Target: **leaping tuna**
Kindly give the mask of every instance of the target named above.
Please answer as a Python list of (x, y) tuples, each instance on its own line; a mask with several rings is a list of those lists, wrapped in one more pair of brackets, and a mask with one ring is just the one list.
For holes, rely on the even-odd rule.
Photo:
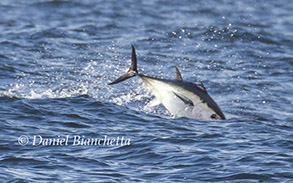
[(132, 77), (135, 76), (139, 77), (142, 81), (144, 85), (148, 88), (155, 97), (148, 105), (149, 107), (156, 106), (162, 104), (173, 116), (180, 117), (192, 118), (196, 119), (209, 121), (216, 120), (224, 120), (226, 119), (223, 113), (217, 104), (209, 95), (206, 89), (203, 84), (196, 84), (189, 82), (183, 81), (182, 77), (178, 68), (176, 67), (176, 80), (164, 79), (150, 76), (143, 74), (138, 73), (137, 66), (137, 59), (135, 49), (132, 44), (132, 54), (131, 65), (127, 73), (123, 75), (108, 85), (116, 84)]

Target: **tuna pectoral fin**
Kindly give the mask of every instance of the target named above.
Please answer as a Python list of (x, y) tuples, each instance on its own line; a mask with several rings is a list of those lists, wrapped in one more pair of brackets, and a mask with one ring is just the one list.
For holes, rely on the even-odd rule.
[(130, 78), (136, 75), (132, 72), (130, 71), (127, 72), (127, 73), (121, 76), (117, 79), (114, 81), (110, 83), (109, 84), (109, 85), (116, 84)]
[(176, 97), (177, 97), (181, 100), (186, 104), (192, 106), (194, 106), (193, 102), (191, 100), (184, 96), (176, 93), (174, 92), (173, 92)]
[(156, 98), (154, 98), (154, 99), (150, 101), (147, 105), (147, 107), (153, 107), (157, 106), (161, 104), (161, 101)]

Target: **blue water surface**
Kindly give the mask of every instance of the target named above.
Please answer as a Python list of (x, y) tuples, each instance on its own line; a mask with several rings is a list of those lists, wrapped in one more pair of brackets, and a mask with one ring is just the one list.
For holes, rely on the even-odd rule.
[[(244, 182), (293, 182), (293, 31), (293, 2), (284, 0), (276, 1), (251, 1), (218, 0), (204, 1), (183, 0), (177, 1), (151, 0), (146, 1), (118, 0), (95, 1), (91, 0), (34, 0), (30, 1), (14, 0), (0, 0), (0, 119), (0, 182)], [(136, 77), (112, 86), (107, 84), (123, 74), (129, 67), (131, 55), (131, 44), (135, 45), (137, 51), (139, 72), (171, 79), (176, 77), (175, 66), (179, 66), (184, 80), (196, 83), (203, 83), (212, 97), (219, 105), (226, 116), (227, 120), (210, 122), (183, 118), (174, 118), (161, 106), (151, 108), (145, 107), (153, 97)]]

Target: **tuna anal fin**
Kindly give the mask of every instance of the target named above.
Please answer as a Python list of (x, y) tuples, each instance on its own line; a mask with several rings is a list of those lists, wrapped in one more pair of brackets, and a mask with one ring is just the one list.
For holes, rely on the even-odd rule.
[(154, 99), (150, 101), (147, 105), (147, 107), (153, 107), (157, 106), (161, 104), (161, 101), (156, 98), (154, 98)]

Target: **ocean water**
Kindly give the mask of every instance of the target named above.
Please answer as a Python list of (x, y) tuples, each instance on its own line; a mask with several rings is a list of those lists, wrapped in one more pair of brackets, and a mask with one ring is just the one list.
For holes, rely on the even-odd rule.
[[(174, 1), (152, 0), (147, 1), (115, 0), (96, 1), (60, 0), (0, 0), (0, 117), (0, 182), (7, 182), (244, 182), (293, 182), (293, 8), (293, 4), (290, 0), (270, 1), (242, 1), (226, 0), (196, 1), (188, 0)], [(174, 118), (161, 106), (150, 108), (145, 106), (153, 98), (136, 77), (119, 84), (110, 86), (106, 84), (123, 74), (129, 67), (131, 55), (131, 44), (135, 45), (138, 57), (138, 68), (141, 73), (155, 75), (166, 78), (175, 78), (175, 66), (179, 66), (184, 80), (196, 83), (203, 82), (209, 93), (219, 105), (226, 116), (227, 120), (210, 122), (183, 118)]]

